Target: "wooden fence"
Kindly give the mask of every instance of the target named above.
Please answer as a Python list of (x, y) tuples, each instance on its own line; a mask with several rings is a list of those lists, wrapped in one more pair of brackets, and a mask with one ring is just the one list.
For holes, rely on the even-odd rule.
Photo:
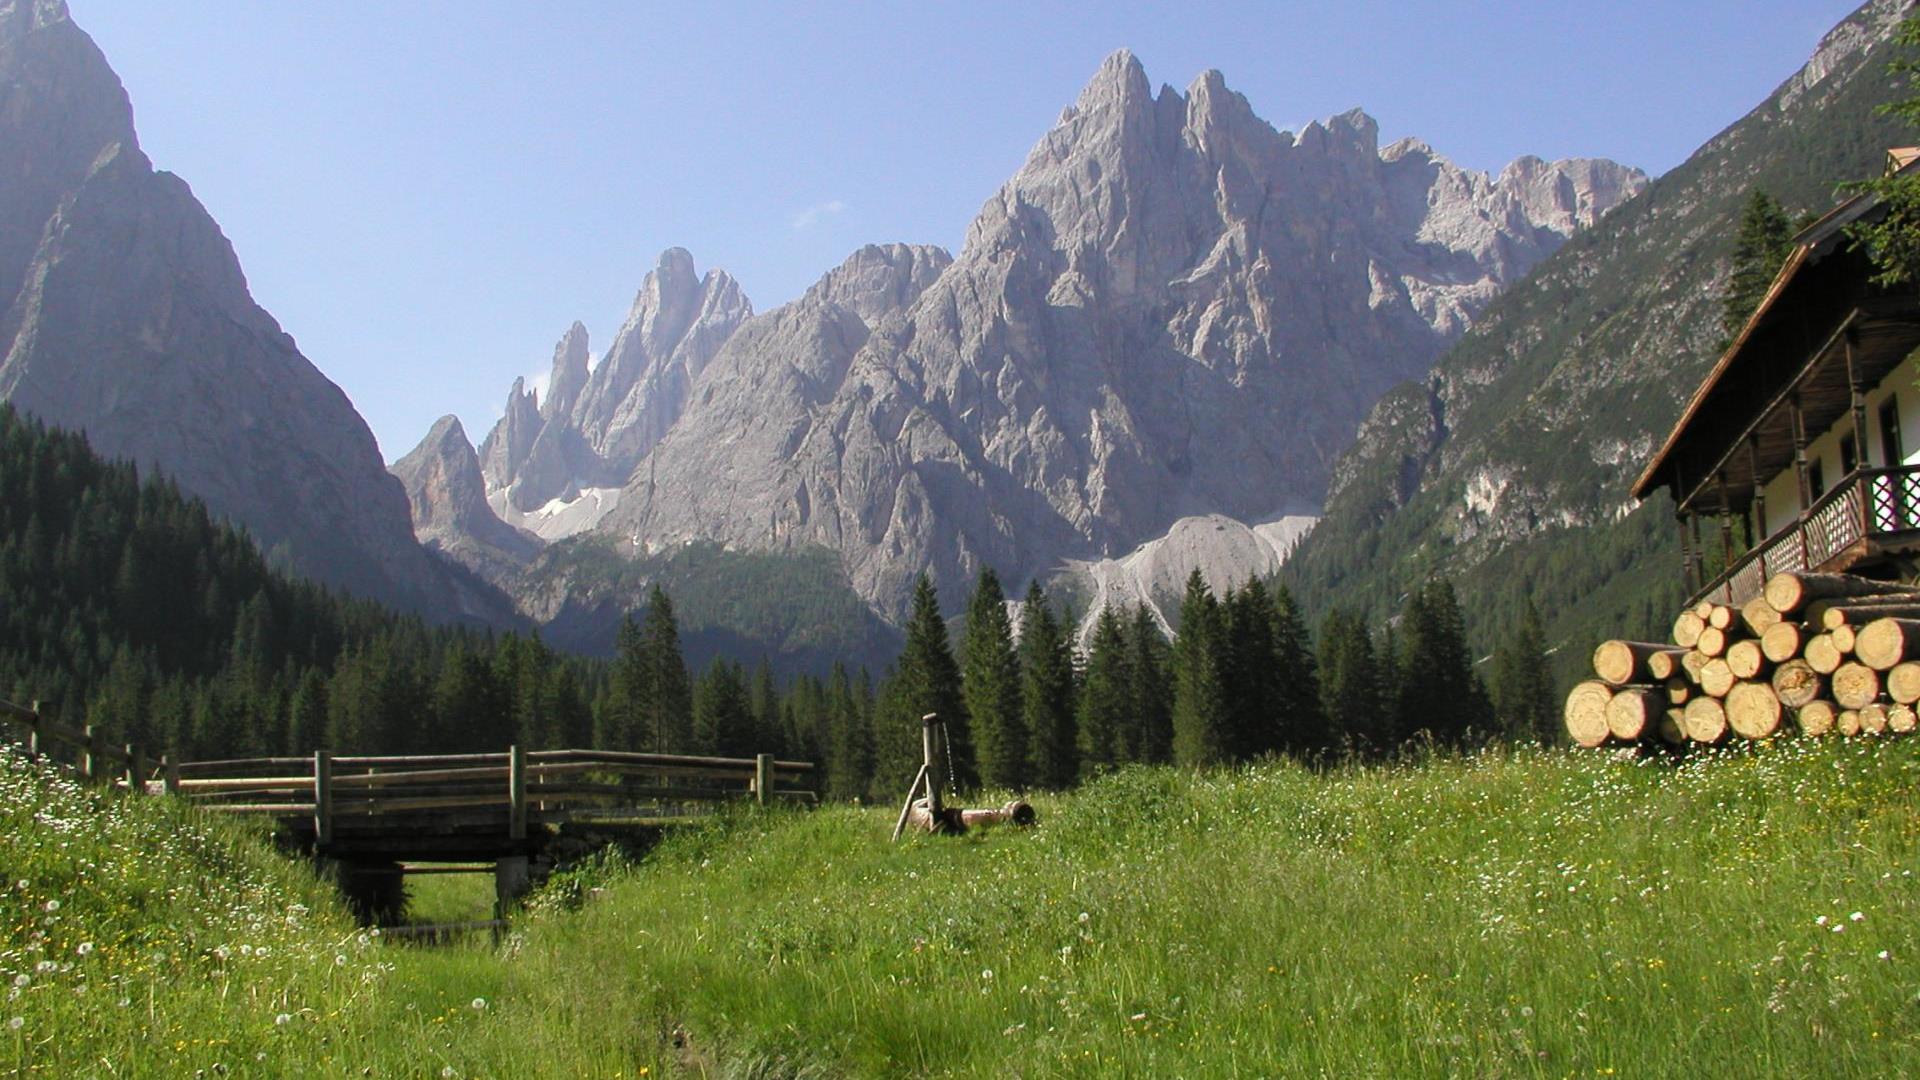
[(327, 846), (340, 827), (401, 828), (430, 819), (439, 825), (505, 826), (508, 839), (525, 840), (530, 824), (549, 825), (679, 815), (710, 804), (744, 800), (814, 801), (815, 793), (800, 786), (814, 769), (812, 763), (776, 760), (771, 754), (734, 758), (589, 750), (528, 751), (516, 746), (504, 752), (442, 755), (337, 755), (322, 750), (309, 757), (267, 757), (181, 763), (166, 755), (154, 762), (136, 745), (109, 746), (91, 725), (77, 730), (40, 715), (40, 710), (0, 701), (0, 717), (25, 727), (28, 752), (45, 756), (56, 742), (75, 748), (74, 766), (79, 776), (138, 792), (175, 794), (214, 812), (268, 816), (287, 821), (310, 821), (315, 843)]

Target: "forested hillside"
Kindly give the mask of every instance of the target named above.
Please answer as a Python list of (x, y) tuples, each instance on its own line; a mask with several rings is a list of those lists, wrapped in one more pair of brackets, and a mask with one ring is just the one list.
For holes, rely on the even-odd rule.
[(1889, 147), (1915, 141), (1917, 133), (1874, 110), (1894, 95), (1887, 37), (1905, 10), (1904, 3), (1874, 0), (1827, 36), (1811, 63), (1763, 103), (1641, 194), (1574, 239), (1493, 304), (1425, 382), (1404, 385), (1382, 400), (1339, 465), (1326, 515), (1282, 573), (1315, 616), (1340, 605), (1376, 621), (1398, 608), (1404, 587), (1433, 575), (1448, 575), (1458, 587), (1469, 627), (1482, 652), (1516, 625), (1527, 597), (1538, 606), (1564, 678), (1603, 637), (1652, 637), (1670, 619), (1681, 593), (1677, 529), (1667, 500), (1635, 506), (1627, 489), (1717, 355), (1723, 341), (1722, 302), (1741, 213), (1755, 188), (1769, 192), (1794, 217), (1832, 205), (1837, 184), (1876, 174)]

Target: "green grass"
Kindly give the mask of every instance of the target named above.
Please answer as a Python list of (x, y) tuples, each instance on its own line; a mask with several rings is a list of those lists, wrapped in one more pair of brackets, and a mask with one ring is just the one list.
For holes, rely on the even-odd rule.
[[(1920, 740), (1794, 741), (1702, 755), (1681, 766), (1562, 752), (1499, 753), (1321, 774), (1282, 763), (1222, 774), (1133, 769), (1041, 804), (1040, 828), (888, 844), (885, 810), (744, 814), (671, 837), (638, 867), (585, 870), (540, 900), (500, 947), (365, 948), (297, 871), (238, 861), (273, 886), (250, 895), (270, 914), (299, 894), (315, 913), (276, 933), (275, 961), (214, 991), (206, 943), (255, 908), (223, 900), (192, 917), (213, 924), (180, 969), (135, 970), (172, 1023), (164, 1038), (133, 1046), (107, 995), (74, 995), (68, 974), (32, 984), (25, 1029), (68, 1046), (43, 1075), (107, 1074), (102, 1059), (136, 1062), (113, 1075), (175, 1075), (214, 1059), (179, 1039), (224, 1039), (222, 1062), (266, 1075), (371, 1067), (370, 1075), (655, 1076), (687, 1071), (744, 1076), (1476, 1075), (1499, 1076), (1903, 1075), (1920, 1059)], [(37, 850), (46, 883), (0, 902), (9, 927), (38, 925), (35, 904), (59, 894), (58, 859), (109, 863), (81, 830), (56, 833), (8, 818), (0, 857)], [(62, 955), (99, 924), (150, 934), (160, 912), (63, 909)], [(154, 800), (122, 816), (170, 818), (169, 834), (200, 827)], [(0, 961), (8, 978), (25, 962), (17, 929)], [(317, 1018), (275, 1029), (272, 1017), (297, 1005)]]

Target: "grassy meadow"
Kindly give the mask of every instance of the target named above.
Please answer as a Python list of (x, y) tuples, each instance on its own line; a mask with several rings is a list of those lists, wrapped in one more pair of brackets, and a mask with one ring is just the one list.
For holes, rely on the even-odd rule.
[[(1281, 762), (1216, 774), (1133, 768), (1039, 803), (1041, 827), (887, 844), (887, 809), (743, 813), (674, 835), (637, 867), (608, 862), (555, 880), (498, 944), (483, 936), (442, 948), (399, 945), (357, 931), (318, 882), (243, 831), (210, 825), (164, 800), (116, 800), (78, 789), (11, 755), (0, 770), (0, 977), (11, 996), (0, 1013), (7, 1065), (27, 1075), (718, 1076), (1896, 1076), (1920, 1070), (1920, 740), (1800, 740), (1702, 753), (1681, 764), (1561, 751), (1506, 751), (1321, 773)], [(460, 879), (439, 879), (420, 900), (439, 911), (461, 908)]]

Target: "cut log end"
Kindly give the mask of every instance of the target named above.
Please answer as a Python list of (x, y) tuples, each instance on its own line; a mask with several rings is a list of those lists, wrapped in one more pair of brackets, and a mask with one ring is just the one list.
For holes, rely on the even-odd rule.
[(1610, 733), (1607, 717), (1607, 708), (1613, 696), (1613, 690), (1605, 683), (1595, 679), (1577, 684), (1569, 694), (1564, 709), (1564, 719), (1569, 735), (1577, 746), (1589, 748), (1597, 747), (1604, 743)]

